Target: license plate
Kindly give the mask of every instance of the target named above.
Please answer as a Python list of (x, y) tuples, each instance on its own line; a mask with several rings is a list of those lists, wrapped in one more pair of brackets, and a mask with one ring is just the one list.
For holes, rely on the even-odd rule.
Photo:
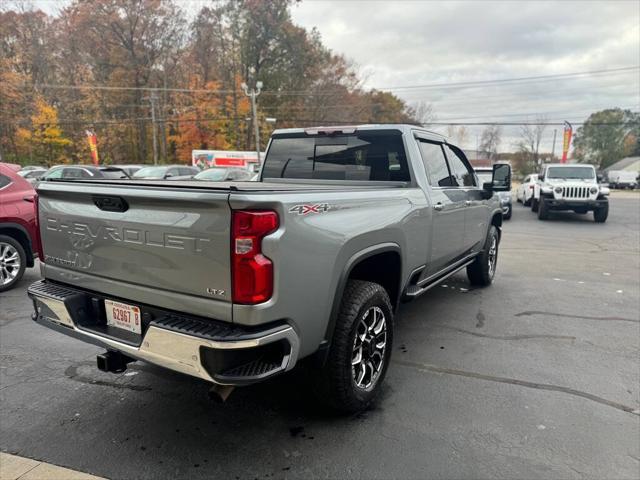
[(141, 335), (141, 316), (139, 307), (133, 306), (119, 302), (108, 300), (104, 300), (105, 306), (107, 322), (107, 325), (133, 332)]

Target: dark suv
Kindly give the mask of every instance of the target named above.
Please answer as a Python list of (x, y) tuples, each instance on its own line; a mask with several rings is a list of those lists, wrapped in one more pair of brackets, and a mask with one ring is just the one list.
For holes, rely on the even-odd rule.
[(30, 183), (18, 175), (16, 171), (5, 164), (0, 163), (0, 291), (4, 291), (13, 287), (21, 278), (26, 267), (33, 267), (35, 258), (41, 252), (35, 204), (36, 193)]

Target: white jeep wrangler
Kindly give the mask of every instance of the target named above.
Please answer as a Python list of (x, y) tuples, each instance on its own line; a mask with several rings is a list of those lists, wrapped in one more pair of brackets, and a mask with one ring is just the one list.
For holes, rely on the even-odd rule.
[(534, 192), (531, 204), (532, 211), (537, 212), (539, 220), (547, 220), (551, 211), (571, 210), (579, 214), (583, 214), (593, 210), (595, 223), (604, 223), (608, 217), (609, 204), (608, 200), (609, 188), (598, 185), (595, 168), (591, 165), (585, 164), (547, 164), (542, 166), (537, 182), (534, 187)]

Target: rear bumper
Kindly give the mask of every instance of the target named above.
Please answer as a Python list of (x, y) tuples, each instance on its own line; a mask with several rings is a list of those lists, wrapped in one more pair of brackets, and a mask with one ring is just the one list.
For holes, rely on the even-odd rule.
[(589, 200), (577, 200), (557, 199), (544, 197), (545, 203), (549, 209), (558, 210), (593, 210), (609, 203), (607, 199)]
[(294, 367), (298, 358), (299, 337), (291, 326), (283, 323), (259, 329), (242, 328), (222, 322), (184, 315), (152, 308), (142, 308), (142, 318), (143, 330), (141, 335), (125, 332), (115, 332), (113, 328), (107, 326), (102, 307), (105, 296), (45, 280), (30, 285), (28, 294), (35, 304), (33, 318), (37, 323), (83, 341), (111, 350), (118, 351), (130, 357), (222, 385), (243, 385), (258, 382)]

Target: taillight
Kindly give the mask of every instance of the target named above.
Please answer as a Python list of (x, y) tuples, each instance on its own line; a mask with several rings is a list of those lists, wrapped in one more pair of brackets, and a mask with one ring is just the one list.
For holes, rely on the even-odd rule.
[(534, 189), (534, 185), (530, 185), (529, 188), (529, 189), (533, 190)]
[(34, 240), (35, 248), (36, 249), (40, 259), (43, 260), (44, 256), (42, 246), (39, 221), (39, 198), (37, 192), (33, 198), (34, 211), (35, 215), (35, 233), (36, 237)]
[(241, 210), (232, 212), (232, 236), (231, 241), (232, 273), (232, 298), (234, 303), (247, 304), (255, 304), (264, 302), (271, 298), (273, 291), (273, 262), (262, 254), (262, 239), (277, 229), (279, 225), (278, 215), (275, 211)]

